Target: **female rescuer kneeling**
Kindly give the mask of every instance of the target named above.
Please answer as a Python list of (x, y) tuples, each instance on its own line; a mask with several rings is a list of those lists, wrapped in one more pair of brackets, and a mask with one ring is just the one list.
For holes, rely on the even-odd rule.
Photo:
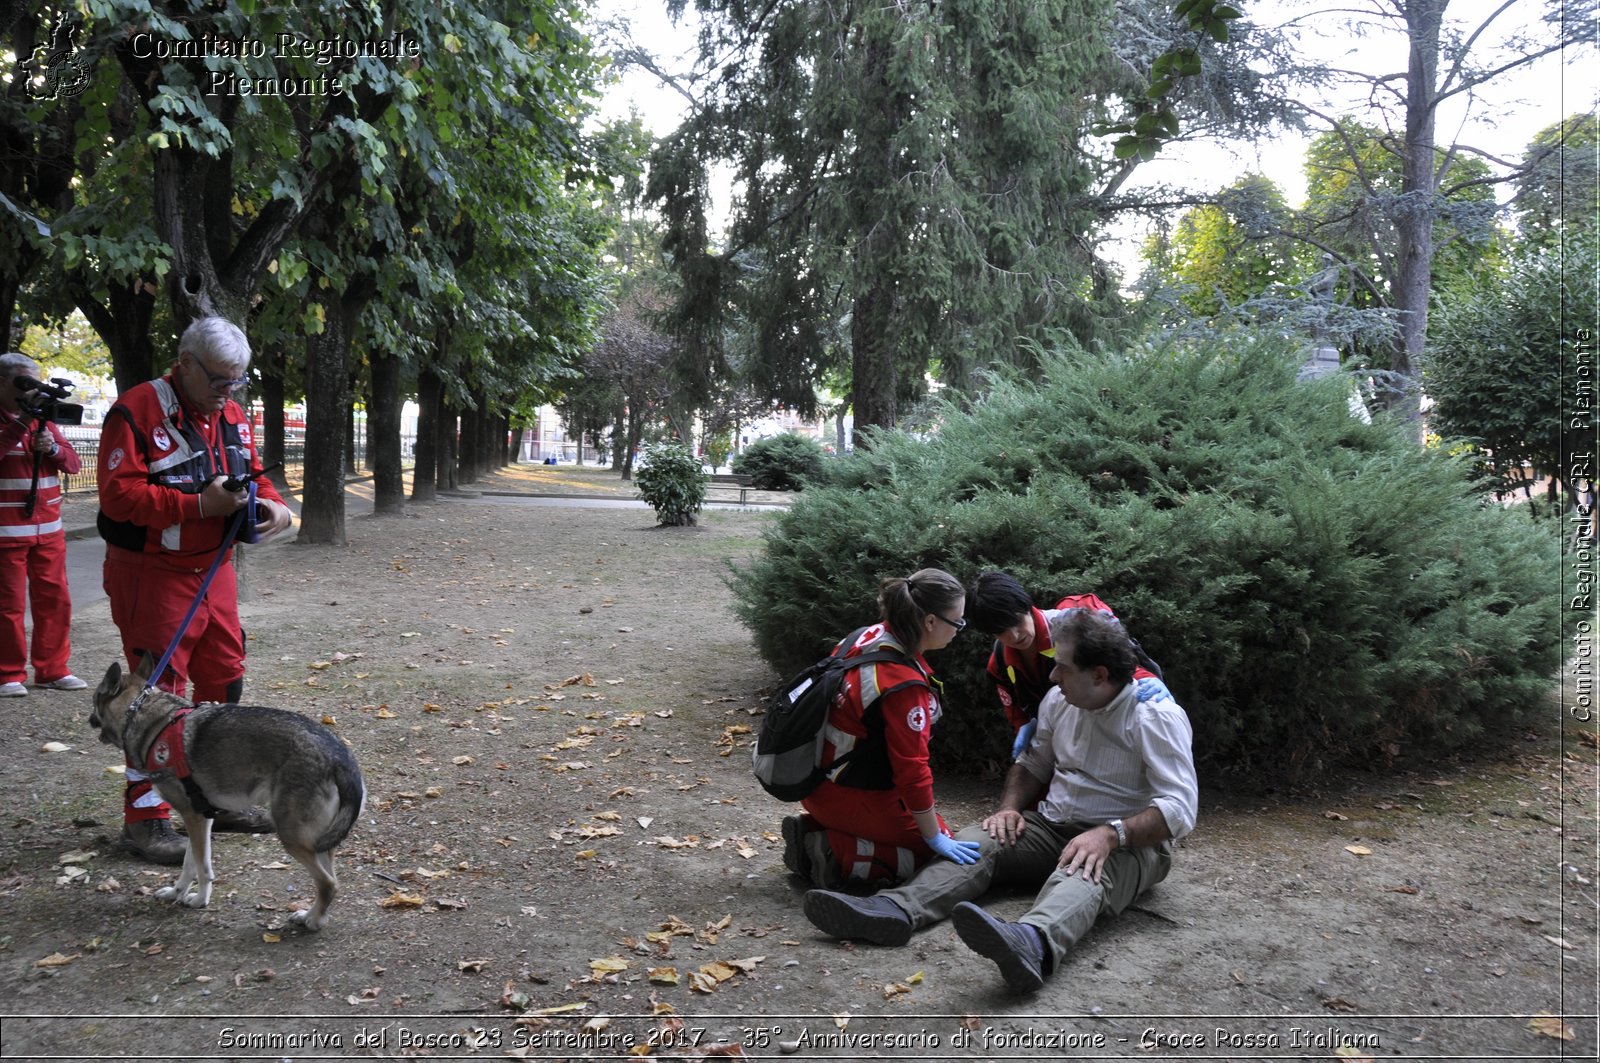
[(861, 746), (835, 778), (824, 779), (801, 803), (806, 813), (784, 818), (785, 865), (824, 889), (845, 882), (880, 885), (905, 879), (936, 856), (967, 865), (977, 860), (978, 844), (954, 839), (935, 810), (928, 747), (931, 730), (941, 711), (937, 684), (922, 654), (945, 647), (966, 625), (963, 615), (965, 596), (961, 583), (944, 570), (927, 568), (908, 577), (885, 580), (879, 590), (880, 622), (865, 629), (843, 653), (845, 659), (885, 648), (899, 652), (905, 660), (870, 663), (848, 671), (830, 714), (825, 737), (823, 766)]

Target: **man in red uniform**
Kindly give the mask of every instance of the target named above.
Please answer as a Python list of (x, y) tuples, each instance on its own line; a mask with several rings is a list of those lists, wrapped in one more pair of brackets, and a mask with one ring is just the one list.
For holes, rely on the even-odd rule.
[[(261, 470), (246, 414), (229, 396), (244, 384), (251, 353), (243, 332), (225, 319), (207, 316), (192, 323), (180, 339), (177, 362), (166, 376), (129, 389), (107, 415), (99, 451), (99, 532), (107, 544), (103, 582), (130, 667), (147, 651), (158, 659), (174, 637), (230, 527), (235, 513), (249, 503), (246, 489), (228, 490), (226, 480)], [(195, 702), (238, 702), (243, 692), (245, 644), (237, 608), (237, 583), (230, 557), (224, 559), (158, 684), (182, 697), (191, 680)], [(181, 863), (185, 845), (170, 826), (170, 811), (141, 771), (128, 767), (123, 841), (150, 861)], [(290, 526), (292, 513), (272, 484), (262, 478), (257, 483), (257, 533), (266, 538)], [(262, 816), (230, 821), (225, 812), (215, 820), (216, 829), (268, 829)]]
[(27, 696), (25, 682), (30, 649), (25, 630), (25, 613), (31, 599), (33, 625), (30, 655), (37, 685), (51, 690), (81, 690), (87, 684), (69, 672), (71, 609), (65, 568), (66, 548), (61, 513), (61, 475), (79, 473), (81, 459), (55, 424), (40, 420), (22, 405), (27, 396), (17, 379), (40, 380), (39, 367), (19, 352), (0, 355), (0, 697)]

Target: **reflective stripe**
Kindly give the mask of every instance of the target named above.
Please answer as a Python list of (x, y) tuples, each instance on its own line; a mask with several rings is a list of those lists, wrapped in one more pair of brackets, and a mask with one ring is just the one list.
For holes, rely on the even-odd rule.
[[(32, 478), (26, 479), (0, 479), (0, 490), (11, 490), (28, 491), (33, 485)], [(41, 476), (38, 481), (38, 485), (41, 489), (49, 487), (60, 487), (60, 481), (59, 476), (51, 475), (49, 476)]]
[[(178, 430), (172, 419), (173, 414), (180, 408), (177, 395), (165, 378), (156, 378), (152, 383), (163, 410), (163, 420), (161, 424), (175, 448), (175, 452), (169, 456), (148, 463), (148, 472), (154, 474), (191, 460), (194, 454), (182, 432)], [(175, 544), (166, 548), (177, 549)]]
[(41, 536), (55, 533), (63, 530), (63, 521), (59, 518), (53, 521), (41, 524), (17, 525), (0, 525), (0, 538)]
[(829, 723), (824, 725), (823, 732), (824, 741), (833, 746), (833, 758), (835, 765), (829, 772), (827, 777), (831, 780), (847, 765), (835, 763), (854, 749), (858, 737), (842, 730)]
[(856, 859), (851, 863), (850, 878), (866, 880), (871, 877), (875, 852), (874, 843), (864, 838), (856, 837)]
[(181, 525), (173, 525), (162, 530), (160, 540), (163, 548), (172, 551), (177, 551), (180, 547), (180, 531)]

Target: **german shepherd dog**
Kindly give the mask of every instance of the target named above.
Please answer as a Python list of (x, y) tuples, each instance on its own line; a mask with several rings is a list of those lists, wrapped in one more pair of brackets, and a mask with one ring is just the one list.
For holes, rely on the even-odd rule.
[[(330, 730), (296, 713), (278, 709), (230, 704), (191, 705), (173, 694), (144, 687), (155, 663), (147, 654), (131, 674), (124, 676), (120, 664), (113, 662), (96, 690), (90, 722), (103, 742), (122, 749), (130, 764), (148, 773), (162, 798), (180, 814), (188, 835), (188, 848), (177, 883), (156, 892), (156, 897), (195, 908), (208, 906), (214, 878), (211, 857), (211, 815), (219, 808), (240, 811), (263, 805), (269, 807), (274, 829), (287, 852), (308, 870), (315, 884), (315, 905), (290, 917), (310, 931), (321, 930), (337, 888), (332, 853), (358, 819), (366, 797), (362, 775), (349, 749)], [(169, 726), (183, 710), (180, 747)], [(186, 762), (187, 779), (178, 777)]]

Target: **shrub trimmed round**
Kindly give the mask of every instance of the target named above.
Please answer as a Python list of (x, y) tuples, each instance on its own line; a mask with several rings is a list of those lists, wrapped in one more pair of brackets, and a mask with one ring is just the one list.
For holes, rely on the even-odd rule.
[(795, 433), (785, 433), (761, 439), (751, 444), (734, 459), (732, 469), (733, 473), (751, 475), (753, 487), (763, 490), (800, 491), (807, 485), (823, 482), (825, 475), (826, 454), (817, 440)]
[(635, 482), (643, 499), (655, 509), (659, 524), (669, 526), (692, 525), (705, 499), (706, 478), (699, 461), (684, 443), (668, 442), (646, 448), (647, 460), (635, 475)]
[[(1010, 570), (1044, 607), (1066, 593), (1094, 592), (1109, 603), (1156, 660), (1194, 725), (1196, 758), (1210, 776), (1231, 770), (1267, 781), (1349, 766), (1386, 767), (1483, 747), (1547, 707), (1561, 657), (1555, 584), (1560, 548), (1552, 526), (1483, 502), (1463, 461), (1416, 445), (1403, 426), (1351, 417), (1347, 378), (1298, 383), (1296, 354), (1277, 341), (1235, 336), (1199, 348), (1149, 347), (1120, 354), (1044, 351), (1034, 379), (998, 378), (978, 403), (938, 407), (932, 439), (883, 432), (867, 450), (836, 463), (829, 485), (806, 491), (766, 533), (764, 553), (730, 577), (737, 611), (772, 667), (786, 675), (822, 655), (841, 634), (876, 618), (874, 596), (879, 579), (937, 565), (967, 581), (988, 567)], [(972, 631), (930, 660), (946, 685), (946, 713), (935, 739), (938, 759), (974, 768), (1004, 762), (1010, 736), (983, 666), (991, 641)]]

